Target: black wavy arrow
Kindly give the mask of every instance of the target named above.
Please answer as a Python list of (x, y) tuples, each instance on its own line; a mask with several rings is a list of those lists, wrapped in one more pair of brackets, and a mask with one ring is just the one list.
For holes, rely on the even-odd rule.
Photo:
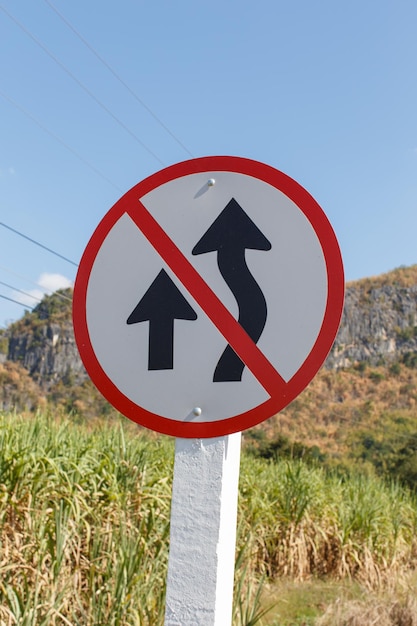
[[(196, 255), (217, 251), (217, 261), (220, 272), (236, 299), (239, 309), (238, 321), (255, 343), (259, 340), (265, 326), (267, 315), (267, 305), (262, 291), (250, 271), (246, 263), (245, 254), (246, 249), (271, 250), (271, 244), (233, 197), (193, 249), (191, 254)], [(221, 356), (216, 367), (213, 378), (213, 382), (241, 381), (243, 370), (245, 365), (229, 344)]]
[(161, 270), (153, 282), (130, 315), (127, 320), (127, 324), (133, 324), (149, 320), (149, 337), (148, 370), (158, 370), (173, 369), (174, 335), (174, 319), (197, 320), (197, 315), (174, 283), (165, 271)]

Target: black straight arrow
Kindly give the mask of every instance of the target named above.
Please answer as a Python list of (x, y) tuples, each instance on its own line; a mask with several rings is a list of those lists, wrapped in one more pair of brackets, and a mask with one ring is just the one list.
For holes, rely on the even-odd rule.
[[(239, 312), (238, 322), (245, 330), (255, 343), (259, 340), (265, 325), (267, 316), (267, 305), (262, 291), (250, 271), (246, 263), (245, 254), (246, 249), (271, 250), (271, 244), (233, 197), (193, 249), (191, 254), (196, 255), (217, 251), (217, 261), (220, 272), (235, 297), (238, 304)], [(216, 367), (213, 378), (213, 382), (241, 381), (243, 370), (245, 365), (229, 344), (224, 351)]]
[(149, 337), (148, 370), (160, 370), (173, 369), (174, 337), (174, 319), (197, 320), (197, 315), (174, 283), (165, 271), (162, 269), (151, 285), (127, 319), (127, 324), (133, 324), (149, 320)]

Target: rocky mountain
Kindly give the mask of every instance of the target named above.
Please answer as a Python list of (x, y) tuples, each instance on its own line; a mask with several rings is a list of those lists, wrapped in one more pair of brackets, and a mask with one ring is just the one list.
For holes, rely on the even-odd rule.
[[(13, 403), (18, 408), (34, 408), (41, 403), (58, 403), (66, 409), (80, 410), (90, 404), (93, 397), (96, 410), (104, 411), (109, 410), (105, 402), (98, 398), (89, 380), (79, 357), (73, 334), (71, 312), (71, 290), (66, 289), (45, 297), (41, 303), (0, 334), (0, 376), (3, 382), (0, 406), (8, 410)], [(324, 366), (328, 370), (343, 370), (362, 362), (374, 365), (399, 361), (417, 361), (417, 265), (397, 269), (381, 276), (349, 283), (346, 288), (345, 305), (341, 326), (337, 338)], [(26, 380), (26, 394), (22, 393), (21, 402), (17, 390), (19, 377)]]
[(26, 313), (23, 318), (11, 325), (3, 335), (4, 350), (3, 355), (3, 360), (19, 363), (29, 374), (32, 379), (46, 392), (57, 382), (63, 381), (70, 376), (72, 381), (81, 382), (87, 376), (78, 354), (72, 327), (71, 312), (72, 294), (70, 289), (58, 291), (51, 296), (46, 296), (40, 304), (36, 306), (31, 313)]
[(348, 284), (345, 293), (345, 303), (342, 321), (336, 340), (325, 365), (326, 369), (345, 368), (359, 362), (366, 362), (376, 364), (407, 358), (417, 351), (417, 265), (406, 268), (400, 268), (382, 276), (362, 280)]

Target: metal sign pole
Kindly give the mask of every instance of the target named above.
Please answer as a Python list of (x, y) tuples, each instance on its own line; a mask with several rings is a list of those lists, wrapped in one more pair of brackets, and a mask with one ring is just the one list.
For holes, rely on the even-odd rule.
[(165, 626), (226, 626), (231, 624), (232, 613), (238, 489), (241, 437), (241, 432), (230, 435), (207, 439), (176, 439), (173, 489), (171, 511), (170, 548), (167, 582)]

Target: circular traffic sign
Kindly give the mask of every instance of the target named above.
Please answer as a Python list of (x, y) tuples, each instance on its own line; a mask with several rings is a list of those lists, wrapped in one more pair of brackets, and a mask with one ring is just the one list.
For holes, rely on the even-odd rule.
[(344, 293), (343, 264), (335, 234), (324, 212), (310, 194), (291, 178), (267, 165), (245, 158), (221, 156), (194, 159), (165, 168), (137, 184), (116, 202), (98, 225), (82, 256), (74, 288), (73, 315), (75, 336), (81, 357), (94, 384), (114, 407), (130, 419), (153, 430), (180, 437), (214, 437), (244, 430), (278, 413), (307, 386), (322, 365), (335, 339), (342, 313)]

